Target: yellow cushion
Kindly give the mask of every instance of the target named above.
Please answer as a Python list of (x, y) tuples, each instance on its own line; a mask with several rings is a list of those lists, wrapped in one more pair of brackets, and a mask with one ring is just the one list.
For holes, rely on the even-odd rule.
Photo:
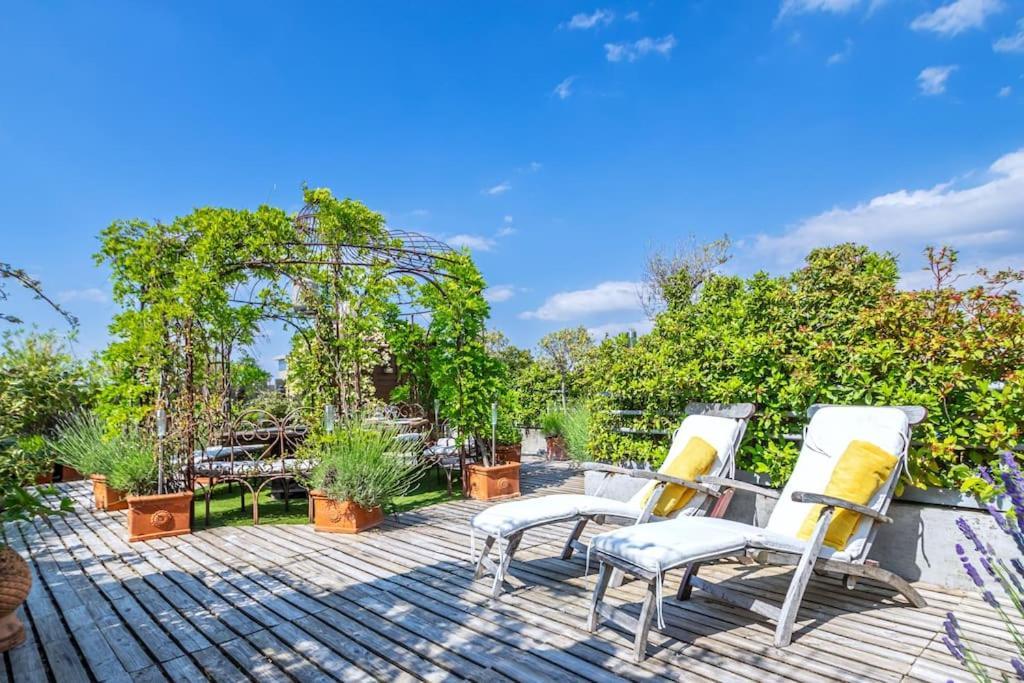
[[(714, 446), (698, 436), (694, 436), (688, 441), (679, 454), (667, 462), (659, 471), (663, 474), (695, 482), (698, 477), (708, 473), (716, 459), (717, 452)], [(654, 515), (664, 517), (684, 507), (695, 495), (695, 490), (680, 485), (668, 484), (664, 489), (653, 510)], [(644, 503), (648, 501), (653, 490), (645, 498)]]
[[(865, 441), (853, 440), (838, 460), (823, 494), (865, 506), (887, 479), (898, 462), (898, 458), (875, 445)], [(823, 544), (839, 550), (844, 550), (860, 520), (861, 514), (836, 507)], [(800, 540), (808, 540), (812, 535), (823, 506), (815, 505), (804, 521), (797, 535)]]

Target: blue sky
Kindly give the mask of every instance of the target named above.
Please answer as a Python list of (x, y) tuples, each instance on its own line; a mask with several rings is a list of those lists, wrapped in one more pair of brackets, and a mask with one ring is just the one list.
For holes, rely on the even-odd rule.
[[(202, 205), (299, 207), (301, 183), (329, 187), (385, 213), (391, 226), (419, 230), (471, 247), (491, 287), (494, 324), (522, 346), (559, 327), (582, 324), (599, 332), (646, 324), (633, 294), (648, 250), (687, 238), (710, 239), (727, 232), (737, 243), (733, 271), (788, 270), (813, 246), (849, 239), (900, 252), (909, 285), (919, 281), (920, 251), (929, 242), (959, 245), (965, 264), (1024, 265), (1024, 22), (1024, 0), (708, 0), (670, 2), (142, 3), (26, 3), (8, 6), (0, 23), (0, 225), (4, 260), (26, 267), (83, 320), (77, 349), (84, 354), (103, 345), (112, 307), (106, 273), (91, 263), (98, 232), (115, 218), (168, 219)], [(10, 308), (41, 327), (58, 326), (57, 318), (19, 297)], [(263, 361), (283, 342), (273, 330)]]

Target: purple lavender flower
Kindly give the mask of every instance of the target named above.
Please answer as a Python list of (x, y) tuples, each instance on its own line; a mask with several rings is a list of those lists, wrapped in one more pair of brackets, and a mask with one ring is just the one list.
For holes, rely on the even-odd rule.
[(994, 484), (990, 469), (986, 466), (980, 466), (978, 470), (978, 474), (986, 483), (990, 484)]
[(1019, 558), (1012, 558), (1010, 562), (1015, 571), (1022, 577), (1024, 577), (1024, 565)]
[(962, 554), (960, 558), (965, 571), (977, 587), (984, 587), (984, 582), (978, 571), (966, 556)]
[(1018, 678), (1024, 680), (1024, 663), (1019, 659), (1014, 657), (1010, 660), (1013, 667), (1016, 673)]
[(943, 637), (943, 642), (954, 657), (962, 664), (966, 664), (966, 658), (960, 647), (947, 637)]
[(987, 551), (973, 529), (963, 517), (959, 517), (956, 521), (957, 526), (965, 537), (973, 543), (978, 552), (983, 554)]
[(987, 557), (982, 556), (978, 558), (980, 563), (982, 566), (990, 576), (995, 577), (997, 576), (995, 571), (992, 565)]
[(986, 590), (983, 594), (983, 600), (995, 609), (1001, 607), (998, 601), (990, 590)]

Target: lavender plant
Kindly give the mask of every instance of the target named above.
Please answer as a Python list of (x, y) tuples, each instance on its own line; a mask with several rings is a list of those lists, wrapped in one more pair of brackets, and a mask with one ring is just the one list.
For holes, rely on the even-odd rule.
[[(977, 588), (981, 589), (983, 599), (1000, 617), (1016, 648), (1016, 654), (1010, 657), (1010, 664), (1018, 680), (1024, 680), (1024, 636), (1010, 617), (1011, 612), (1024, 618), (1024, 490), (1024, 476), (1013, 454), (1008, 452), (1001, 454), (996, 480), (989, 468), (981, 468), (978, 475), (992, 486), (1001, 488), (1010, 502), (1010, 509), (1003, 513), (991, 500), (986, 502), (986, 507), (1001, 530), (1013, 539), (1020, 555), (1009, 560), (996, 556), (993, 547), (982, 542), (974, 530), (962, 516), (957, 521), (957, 526), (968, 543), (968, 548), (958, 542), (955, 549), (965, 571)], [(977, 680), (987, 682), (993, 680), (987, 669), (983, 666), (965, 638), (963, 628), (952, 612), (948, 612), (944, 625), (946, 633), (942, 640), (952, 654)], [(999, 598), (993, 588), (1000, 593)]]

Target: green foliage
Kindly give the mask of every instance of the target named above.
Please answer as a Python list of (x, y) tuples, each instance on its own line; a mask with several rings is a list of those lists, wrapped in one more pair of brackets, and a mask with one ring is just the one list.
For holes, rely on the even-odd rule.
[(298, 455), (314, 463), (305, 478), (309, 488), (322, 491), (333, 500), (352, 501), (367, 509), (389, 505), (394, 498), (408, 494), (424, 474), (424, 469), (416, 460), (420, 444), (396, 439), (400, 432), (392, 427), (367, 425), (360, 416), (340, 421), (333, 433), (315, 438), (304, 444)]
[(541, 415), (540, 420), (541, 429), (545, 437), (556, 437), (564, 435), (565, 427), (565, 420), (566, 412), (559, 410), (549, 410)]
[(442, 414), (463, 440), (473, 435), (484, 436), (490, 433), (490, 404), (497, 399), (507, 384), (503, 363), (488, 353), (484, 341), (485, 325), (491, 309), (483, 296), (484, 280), (466, 251), (446, 258), (443, 267), (447, 276), (439, 287), (426, 282), (420, 286), (420, 302), (432, 313), (427, 333), (431, 342), (425, 351), (425, 360), (433, 393), (439, 402)]
[[(55, 496), (60, 494), (55, 487), (49, 486), (30, 491), (20, 486), (2, 486), (0, 490), (0, 523), (12, 521), (28, 521), (37, 516), (44, 516), (52, 514), (62, 514), (73, 510), (73, 502), (65, 497), (60, 498), (56, 509), (45, 502), (42, 496)], [(0, 547), (3, 547), (2, 539), (0, 539)]]
[(570, 406), (565, 412), (562, 421), (562, 429), (567, 453), (572, 460), (579, 462), (590, 460), (590, 427), (592, 418), (590, 409), (583, 403)]
[(152, 495), (158, 493), (158, 470), (157, 447), (154, 441), (138, 430), (127, 430), (111, 439), (108, 444), (111, 455), (110, 473), (108, 477), (108, 483), (111, 487), (124, 492), (129, 495), (138, 496)]
[(275, 391), (265, 391), (256, 395), (253, 399), (239, 407), (237, 411), (263, 411), (275, 418), (279, 419), (283, 419), (296, 410), (296, 402), (288, 396), (282, 393)]
[(36, 436), (9, 437), (0, 440), (0, 488), (5, 489), (13, 487), (34, 484), (37, 477), (48, 475), (53, 471), (54, 458), (42, 437)]
[(54, 333), (29, 333), (8, 331), (4, 333), (0, 345), (0, 435), (50, 435), (62, 415), (91, 404), (94, 382), (89, 368), (77, 360), (68, 352), (65, 342)]
[(266, 392), (271, 375), (259, 365), (255, 358), (248, 355), (231, 362), (230, 381), (235, 401), (244, 403), (255, 399), (261, 394)]
[(57, 436), (49, 442), (59, 462), (75, 469), (86, 476), (94, 474), (109, 476), (113, 465), (113, 452), (106, 437), (104, 424), (94, 413), (79, 411), (64, 419), (58, 427)]
[[(617, 433), (622, 419), (608, 414), (611, 409), (643, 410), (645, 414), (628, 425), (638, 430), (674, 428), (688, 401), (755, 402), (760, 412), (750, 425), (738, 464), (780, 482), (787, 478), (799, 448), (781, 437), (798, 430), (801, 421), (788, 418), (790, 411), (802, 415), (809, 405), (820, 402), (876, 405), (921, 404), (929, 410), (928, 422), (915, 430), (916, 445), (911, 451), (909, 481), (915, 485), (954, 486), (973, 467), (991, 457), (991, 451), (1016, 445), (1024, 433), (1024, 374), (1024, 316), (1013, 285), (1021, 280), (1021, 273), (978, 273), (979, 285), (965, 289), (953, 288), (955, 252), (928, 250), (928, 262), (937, 284), (919, 291), (897, 290), (898, 268), (894, 257), (849, 244), (811, 251), (804, 267), (787, 276), (712, 276), (705, 280), (698, 296), (689, 304), (679, 301), (658, 316), (653, 331), (632, 346), (623, 338), (606, 339), (586, 365), (584, 380), (594, 408), (594, 456), (606, 461), (645, 460), (658, 465), (666, 453), (666, 440)], [(994, 380), (1006, 383), (1002, 392), (989, 389)]]

